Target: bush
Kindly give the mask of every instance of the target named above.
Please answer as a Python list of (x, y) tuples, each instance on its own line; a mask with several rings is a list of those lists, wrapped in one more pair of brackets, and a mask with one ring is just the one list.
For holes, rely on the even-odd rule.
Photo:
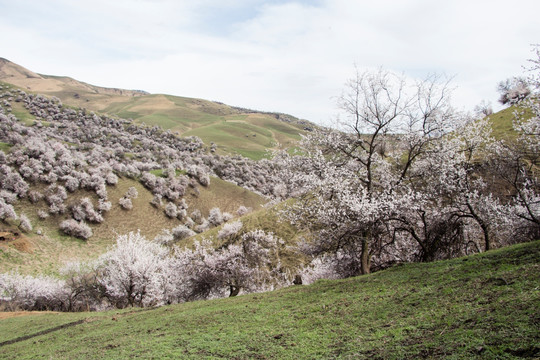
[(218, 239), (222, 239), (231, 237), (237, 235), (238, 233), (241, 229), (243, 225), (241, 221), (236, 221), (231, 223), (227, 223), (223, 225), (222, 229), (219, 230), (217, 235)]
[(17, 215), (12, 205), (8, 204), (3, 200), (5, 199), (0, 198), (0, 220), (15, 219), (17, 219)]
[(25, 232), (28, 232), (32, 231), (33, 228), (30, 221), (26, 215), (25, 214), (21, 214), (20, 217), (20, 222), (19, 229), (20, 229)]
[(162, 205), (162, 196), (158, 194), (155, 194), (153, 198), (150, 203), (153, 206), (157, 208), (161, 207)]
[(138, 192), (136, 188), (134, 187), (130, 187), (126, 193), (125, 196), (127, 198), (134, 199), (138, 197)]
[(17, 273), (11, 273), (9, 274), (0, 274), (0, 298), (8, 305), (8, 309), (12, 311), (21, 310), (63, 310), (63, 301), (66, 295), (63, 281), (49, 277), (36, 277), (21, 275)]
[(236, 212), (238, 216), (242, 216), (250, 212), (250, 211), (251, 210), (246, 207), (242, 205), (242, 206), (239, 207)]
[(37, 211), (37, 216), (38, 214), (39, 219), (43, 220), (48, 218), (49, 217), (49, 213), (48, 212), (41, 209)]
[(216, 207), (214, 208), (212, 208), (209, 213), (208, 222), (213, 226), (217, 226), (221, 225), (224, 221), (223, 222), (223, 217), (220, 209)]
[(122, 209), (126, 210), (130, 210), (134, 207), (133, 206), (131, 199), (126, 197), (123, 197), (119, 199), (119, 204), (122, 208)]
[(172, 218), (176, 218), (177, 216), (177, 207), (174, 203), (170, 202), (168, 202), (165, 208), (165, 213), (168, 217)]
[(112, 207), (112, 203), (109, 201), (103, 199), (99, 199), (98, 206), (98, 210), (102, 212), (106, 212), (110, 211)]
[(195, 232), (184, 225), (180, 225), (178, 226), (172, 230), (172, 233), (174, 237), (174, 239), (179, 240), (181, 240), (187, 238), (196, 234)]
[(73, 219), (69, 219), (64, 221), (60, 223), (60, 228), (65, 234), (86, 240), (93, 235), (91, 228), (85, 223), (83, 221), (79, 222)]

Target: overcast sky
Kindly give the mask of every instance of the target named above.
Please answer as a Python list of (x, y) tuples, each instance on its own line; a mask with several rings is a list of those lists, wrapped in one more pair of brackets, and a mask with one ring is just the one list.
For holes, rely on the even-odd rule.
[(335, 97), (339, 96), (347, 79), (354, 75), (355, 64), (359, 69), (383, 67), (417, 79), (432, 73), (454, 76), (454, 106), (470, 110), (482, 100), (491, 101), (496, 109), (496, 84), (500, 81), (523, 73), (522, 68), (533, 55), (531, 44), (540, 43), (540, 0), (490, 1), (460, 0), (314, 0), (114, 0), (35, 0), (0, 0), (0, 55), (37, 73), (68, 76), (100, 86), (145, 90), (150, 92), (202, 98), (259, 110), (284, 112), (325, 125), (337, 114)]

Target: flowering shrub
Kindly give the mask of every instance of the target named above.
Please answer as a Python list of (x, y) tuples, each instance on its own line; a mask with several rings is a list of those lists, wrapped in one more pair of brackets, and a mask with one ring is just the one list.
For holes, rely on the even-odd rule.
[(21, 310), (62, 310), (65, 297), (65, 290), (63, 281), (49, 277), (42, 276), (36, 277), (21, 275), (17, 273), (10, 273), (6, 274), (0, 274), (0, 299), (8, 305), (8, 310), (12, 311)]
[(93, 235), (91, 228), (83, 221), (77, 221), (73, 219), (69, 219), (61, 222), (60, 224), (60, 228), (65, 234), (86, 240)]
[(118, 202), (122, 209), (126, 210), (130, 210), (133, 208), (133, 204), (132, 203), (131, 198), (125, 197), (121, 197)]
[(237, 235), (241, 229), (243, 225), (241, 221), (237, 221), (233, 222), (224, 224), (220, 230), (219, 230), (217, 235), (218, 239), (224, 239), (232, 237)]
[(31, 232), (33, 228), (31, 223), (27, 216), (25, 214), (21, 214), (20, 217), (20, 222), (19, 227), (22, 231), (27, 232)]

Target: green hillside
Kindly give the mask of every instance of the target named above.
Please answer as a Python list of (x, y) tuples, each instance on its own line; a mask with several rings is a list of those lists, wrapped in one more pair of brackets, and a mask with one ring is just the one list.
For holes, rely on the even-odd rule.
[[(514, 140), (517, 134), (513, 127), (513, 123), (515, 116), (516, 111), (524, 111), (516, 106), (511, 106), (488, 116), (493, 130), (493, 136), (498, 139)], [(529, 109), (524, 113), (523, 119), (529, 119), (532, 117), (532, 113)]]
[[(289, 123), (278, 119), (280, 115), (254, 112), (248, 112), (219, 103), (196, 99), (166, 95), (144, 95), (127, 99), (117, 97), (108, 101), (110, 105), (100, 108), (99, 98), (95, 104), (91, 101), (79, 104), (91, 108), (96, 107), (99, 111), (125, 118), (131, 118), (139, 122), (152, 126), (157, 125), (183, 136), (199, 136), (208, 146), (211, 142), (218, 144), (218, 153), (225, 154), (238, 154), (254, 159), (259, 159), (265, 156), (267, 150), (293, 146), (303, 132), (303, 126), (295, 121)], [(62, 99), (66, 98), (66, 94), (62, 93), (54, 94)]]
[(226, 299), (194, 302), (154, 309), (130, 309), (100, 313), (74, 313), (4, 314), (0, 324), (0, 359), (29, 359), (44, 358), (67, 359), (126, 358), (161, 359), (313, 359), (317, 358), (372, 359), (407, 359), (430, 358), (461, 359), (499, 359), (538, 358), (540, 354), (540, 300), (538, 273), (540, 266), (540, 240), (468, 257), (425, 264), (408, 264), (365, 276), (336, 281), (321, 281), (309, 286), (296, 286), (265, 294), (254, 294)]

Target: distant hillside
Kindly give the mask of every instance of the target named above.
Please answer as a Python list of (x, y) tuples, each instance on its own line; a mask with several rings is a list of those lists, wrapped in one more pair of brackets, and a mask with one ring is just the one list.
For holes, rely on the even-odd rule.
[(401, 265), (374, 274), (337, 281), (321, 281), (309, 286), (296, 286), (270, 293), (254, 294), (219, 300), (193, 302), (154, 309), (129, 309), (99, 313), (0, 313), (0, 359), (64, 358), (68, 359), (127, 358), (156, 359), (396, 359), (501, 359), (536, 358), (540, 357), (538, 273), (540, 265), (540, 242), (536, 241), (472, 256), (431, 263)]
[(138, 90), (128, 90), (99, 87), (75, 80), (69, 77), (54, 76), (38, 74), (0, 57), (0, 80), (18, 87), (25, 91), (58, 97), (64, 104), (87, 109), (124, 118), (129, 118), (152, 126), (157, 125), (183, 136), (199, 136), (207, 146), (215, 142), (218, 154), (237, 154), (254, 159), (263, 158), (268, 150), (294, 147), (295, 143), (306, 130), (312, 128), (313, 124), (284, 114), (259, 112), (226, 105), (221, 103), (198, 99), (159, 94), (151, 94)]

